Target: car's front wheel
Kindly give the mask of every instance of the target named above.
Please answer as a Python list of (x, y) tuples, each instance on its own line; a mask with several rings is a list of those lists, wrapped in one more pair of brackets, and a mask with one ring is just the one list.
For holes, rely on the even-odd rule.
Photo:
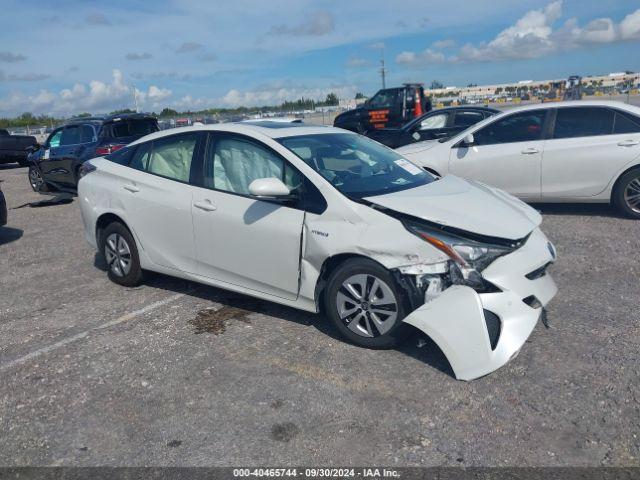
[(41, 171), (39, 167), (32, 165), (29, 166), (28, 174), (29, 182), (32, 189), (36, 192), (44, 192), (48, 191), (47, 186), (43, 179)]
[(109, 279), (114, 282), (121, 285), (131, 287), (138, 285), (142, 279), (142, 270), (140, 264), (139, 257), (135, 241), (129, 230), (122, 224), (118, 222), (114, 222), (107, 226), (101, 235), (101, 250), (107, 265)]
[(619, 180), (613, 193), (613, 203), (620, 212), (631, 218), (640, 219), (640, 168), (637, 168), (624, 174)]
[(404, 340), (409, 332), (408, 327), (401, 322), (406, 314), (405, 301), (393, 277), (387, 269), (368, 259), (359, 258), (346, 261), (331, 274), (325, 292), (325, 311), (330, 321), (341, 334), (352, 343), (369, 348), (392, 348)]

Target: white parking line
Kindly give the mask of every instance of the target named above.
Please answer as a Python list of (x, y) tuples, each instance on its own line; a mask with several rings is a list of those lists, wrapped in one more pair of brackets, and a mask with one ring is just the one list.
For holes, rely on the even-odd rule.
[(41, 355), (58, 349), (64, 346), (88, 336), (91, 332), (105, 329), (110, 327), (133, 319), (137, 317), (185, 296), (184, 292), (150, 304), (138, 310), (126, 314), (116, 319), (112, 320), (79, 333), (55, 343), (41, 348), (13, 360), (5, 364), (0, 366), (0, 372), (3, 372), (15, 366), (20, 365)]

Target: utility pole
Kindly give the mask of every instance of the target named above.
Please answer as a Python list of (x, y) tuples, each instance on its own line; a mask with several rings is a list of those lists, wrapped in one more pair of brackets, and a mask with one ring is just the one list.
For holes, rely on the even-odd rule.
[(137, 94), (137, 90), (135, 84), (133, 86), (133, 94), (135, 110), (136, 113), (139, 113), (138, 109)]
[(382, 88), (385, 89), (386, 87), (386, 77), (387, 69), (385, 68), (384, 51), (384, 46), (385, 45), (381, 46), (381, 53), (380, 64), (381, 66), (379, 71), (381, 76), (382, 84)]

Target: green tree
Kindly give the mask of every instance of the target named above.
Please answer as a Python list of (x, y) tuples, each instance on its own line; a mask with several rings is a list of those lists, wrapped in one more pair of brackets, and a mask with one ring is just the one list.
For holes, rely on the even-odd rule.
[(326, 97), (325, 102), (324, 102), (326, 106), (336, 106), (339, 104), (339, 100), (337, 95), (335, 93), (331, 92)]

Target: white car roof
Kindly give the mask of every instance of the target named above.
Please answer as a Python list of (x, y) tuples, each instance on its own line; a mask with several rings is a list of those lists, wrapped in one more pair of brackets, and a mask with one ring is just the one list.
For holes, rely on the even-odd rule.
[(584, 106), (607, 106), (621, 109), (640, 114), (640, 108), (632, 105), (617, 101), (607, 100), (575, 100), (573, 101), (565, 101), (541, 103), (536, 103), (505, 108), (504, 112), (508, 112), (532, 110), (552, 108)]
[(238, 133), (253, 136), (257, 133), (272, 138), (280, 138), (303, 135), (314, 135), (334, 133), (339, 133), (356, 134), (345, 130), (329, 126), (311, 125), (299, 123), (272, 122), (268, 120), (262, 121), (201, 125), (196, 125), (162, 130), (146, 136), (131, 143), (131, 145), (181, 133), (196, 132), (205, 131)]

